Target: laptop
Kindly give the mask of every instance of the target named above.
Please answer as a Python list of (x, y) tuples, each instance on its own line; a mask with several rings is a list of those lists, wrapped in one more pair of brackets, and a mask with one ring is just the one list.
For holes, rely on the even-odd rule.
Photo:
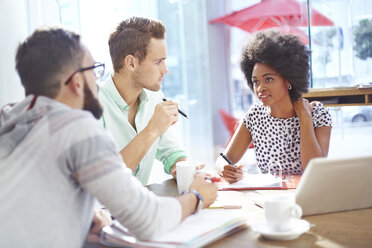
[(303, 174), (295, 193), (296, 202), (302, 207), (303, 212), (303, 216), (343, 211), (366, 208), (372, 207), (372, 156), (336, 159), (322, 158), (317, 158), (310, 161)]
[(367, 208), (372, 207), (372, 156), (336, 159), (324, 158), (317, 158), (310, 161), (303, 174), (295, 192), (290, 192), (261, 196), (253, 199), (254, 203), (259, 206), (263, 207), (265, 200), (280, 195), (292, 195), (296, 198), (296, 203), (300, 205), (303, 211), (303, 216), (315, 215), (320, 214), (343, 211)]

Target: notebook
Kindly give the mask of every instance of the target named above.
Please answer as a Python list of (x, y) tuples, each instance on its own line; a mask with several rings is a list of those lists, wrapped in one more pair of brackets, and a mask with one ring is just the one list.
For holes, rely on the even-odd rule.
[(303, 174), (295, 193), (296, 201), (302, 208), (304, 216), (309, 215), (358, 209), (372, 207), (372, 155), (370, 156), (338, 159), (318, 158), (311, 160), (308, 165)]
[(101, 233), (100, 242), (106, 245), (121, 247), (161, 248), (182, 247), (201, 247), (215, 240), (219, 239), (245, 227), (246, 227), (246, 220), (241, 216), (244, 216), (240, 210), (227, 210), (221, 209), (217, 210), (203, 209), (196, 214), (188, 217), (178, 226), (163, 235), (156, 237), (151, 240), (140, 240), (131, 235), (126, 228), (116, 221), (110, 226), (104, 227)]
[[(285, 195), (292, 195), (296, 198), (296, 203), (300, 205), (303, 211), (304, 216), (351, 210), (367, 208), (372, 207), (372, 156), (336, 159), (324, 158), (317, 158), (310, 161), (303, 174), (295, 192), (289, 192)], [(278, 195), (270, 195), (260, 196), (253, 199), (256, 204), (262, 207), (268, 198), (278, 196)]]

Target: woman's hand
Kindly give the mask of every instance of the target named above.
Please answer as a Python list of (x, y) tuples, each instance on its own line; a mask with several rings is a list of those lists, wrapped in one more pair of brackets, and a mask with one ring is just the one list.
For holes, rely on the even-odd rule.
[(301, 98), (300, 99), (294, 102), (293, 103), (294, 110), (296, 113), (296, 114), (300, 119), (307, 116), (307, 117), (311, 117), (312, 110), (314, 106), (314, 105), (318, 102), (314, 101), (310, 103), (309, 102), (307, 99)]
[(222, 173), (221, 172), (223, 178), (229, 183), (233, 183), (238, 181), (242, 179), (243, 178), (243, 174), (242, 165), (240, 165), (237, 167), (236, 167), (232, 165), (225, 165), (223, 170)]

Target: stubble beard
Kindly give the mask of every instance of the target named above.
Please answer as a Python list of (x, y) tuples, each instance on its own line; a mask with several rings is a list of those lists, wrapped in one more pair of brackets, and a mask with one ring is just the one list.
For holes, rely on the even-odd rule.
[(154, 84), (149, 86), (145, 84), (146, 79), (143, 77), (143, 73), (140, 69), (139, 71), (135, 72), (134, 77), (134, 85), (135, 85), (142, 88), (155, 92), (159, 91), (161, 88), (161, 82), (158, 84)]

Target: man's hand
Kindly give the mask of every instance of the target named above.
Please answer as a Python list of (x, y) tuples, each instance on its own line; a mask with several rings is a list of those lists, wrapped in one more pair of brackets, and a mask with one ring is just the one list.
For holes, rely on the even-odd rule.
[(95, 210), (93, 218), (92, 225), (87, 237), (87, 242), (94, 243), (99, 243), (100, 233), (103, 227), (111, 224), (112, 222), (111, 218), (107, 212), (105, 210), (101, 209), (96, 209), (98, 210)]
[(191, 184), (189, 188), (191, 190), (195, 190), (202, 196), (203, 200), (203, 208), (207, 208), (208, 207), (216, 200), (217, 196), (218, 185), (215, 183), (210, 183), (204, 180), (205, 175), (202, 173), (195, 175), (195, 178)]
[(177, 122), (178, 118), (178, 104), (175, 102), (168, 100), (167, 100), (156, 105), (153, 115), (147, 127), (151, 130), (152, 133), (158, 137), (168, 130), (169, 127)]
[[(183, 160), (179, 160), (171, 167), (170, 172), (170, 173), (175, 179), (176, 177), (176, 163), (180, 161), (185, 161)], [(200, 163), (200, 164), (196, 166), (196, 170), (199, 171), (197, 170), (201, 170), (205, 168), (205, 164), (204, 163)]]
[(242, 179), (243, 178), (243, 174), (242, 165), (240, 165), (237, 167), (236, 167), (232, 165), (226, 165), (225, 164), (224, 169), (222, 172), (222, 177), (229, 183), (233, 183), (238, 181)]

